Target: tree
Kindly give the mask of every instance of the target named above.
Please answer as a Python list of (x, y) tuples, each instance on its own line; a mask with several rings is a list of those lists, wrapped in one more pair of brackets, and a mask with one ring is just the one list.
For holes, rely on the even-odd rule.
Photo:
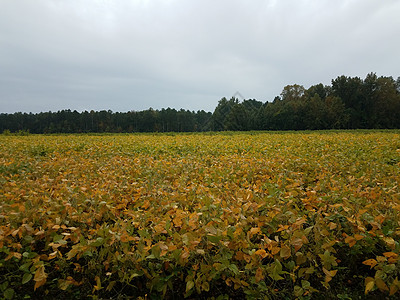
[(301, 85), (295, 84), (293, 85), (288, 85), (284, 87), (281, 93), (281, 97), (282, 101), (288, 102), (291, 101), (297, 101), (301, 99), (305, 92), (305, 88)]
[(238, 131), (242, 131), (249, 130), (249, 124), (248, 113), (244, 105), (240, 103), (238, 103), (233, 106), (228, 115), (225, 122), (225, 127), (227, 130)]
[(363, 99), (362, 90), (363, 84), (362, 80), (358, 77), (351, 78), (342, 75), (334, 80), (332, 80), (332, 88), (333, 96), (339, 97), (343, 102), (349, 114), (349, 128), (365, 128), (365, 124), (363, 119), (363, 115), (365, 107)]
[(223, 130), (227, 130), (226, 125), (226, 120), (232, 108), (239, 103), (237, 99), (233, 97), (228, 101), (224, 96), (218, 103), (218, 104), (214, 111), (212, 118), (212, 130), (219, 131)]

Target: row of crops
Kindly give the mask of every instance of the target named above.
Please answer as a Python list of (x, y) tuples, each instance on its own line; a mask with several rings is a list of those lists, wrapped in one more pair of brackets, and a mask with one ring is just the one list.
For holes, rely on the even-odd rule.
[(5, 298), (49, 298), (178, 299), (184, 297), (202, 299), (310, 299), (322, 297), (348, 299), (360, 297), (398, 297), (400, 268), (400, 133), (396, 131), (346, 132), (242, 133), (171, 135), (43, 136), (0, 136), (0, 294)]

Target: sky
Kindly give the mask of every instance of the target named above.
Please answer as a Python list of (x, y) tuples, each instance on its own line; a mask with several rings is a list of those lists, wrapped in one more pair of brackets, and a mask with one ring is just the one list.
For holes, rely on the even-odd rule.
[(0, 0), (0, 113), (56, 111), (66, 109), (81, 111), (106, 110), (121, 112), (168, 108), (213, 111), (222, 97), (230, 98), (238, 92), (246, 99), (255, 99), (263, 102), (270, 101), (279, 96), (285, 85), (298, 84), (306, 88), (319, 83), (330, 85), (332, 80), (342, 75), (364, 77), (372, 71), (379, 76), (391, 76), (395, 79), (400, 76), (400, 0), (394, 0), (136, 0)]

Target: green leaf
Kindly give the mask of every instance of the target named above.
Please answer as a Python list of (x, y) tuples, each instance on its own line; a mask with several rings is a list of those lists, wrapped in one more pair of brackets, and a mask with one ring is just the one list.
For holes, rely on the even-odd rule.
[(9, 288), (4, 291), (4, 295), (5, 299), (13, 299), (15, 291), (14, 293), (14, 290), (11, 288)]
[(282, 271), (282, 266), (279, 260), (275, 259), (275, 261), (276, 271), (280, 274)]
[(268, 274), (272, 279), (277, 281), (280, 280), (285, 279), (279, 275), (285, 273), (283, 272), (282, 271), (282, 266), (279, 260), (276, 259), (274, 263), (273, 263), (267, 268)]
[(302, 296), (304, 292), (303, 288), (300, 288), (302, 287), (296, 285), (294, 288), (294, 294), (296, 297), (300, 297)]
[(19, 267), (19, 270), (26, 272), (29, 272), (29, 268), (32, 263), (33, 262), (28, 262), (24, 264)]
[(93, 246), (98, 247), (104, 244), (104, 239), (102, 237), (98, 237), (95, 241), (90, 244)]
[(207, 239), (211, 242), (217, 244), (220, 240), (222, 237), (220, 236), (211, 235), (207, 235)]
[(32, 275), (31, 273), (25, 273), (23, 276), (22, 280), (22, 284), (25, 284), (31, 280), (33, 276)]
[(306, 290), (310, 288), (310, 286), (311, 286), (309, 281), (305, 280), (301, 280), (302, 288)]
[(64, 236), (63, 235), (59, 235), (57, 234), (53, 236), (53, 242), (58, 242), (62, 240), (63, 240)]
[(210, 290), (210, 287), (208, 282), (203, 282), (202, 285), (202, 289), (207, 292)]
[(155, 246), (151, 249), (151, 252), (153, 253), (151, 253), (154, 257), (155, 258), (159, 259), (160, 257), (161, 250), (159, 246), (157, 245)]
[(228, 268), (236, 275), (239, 274), (239, 270), (235, 264), (230, 264)]

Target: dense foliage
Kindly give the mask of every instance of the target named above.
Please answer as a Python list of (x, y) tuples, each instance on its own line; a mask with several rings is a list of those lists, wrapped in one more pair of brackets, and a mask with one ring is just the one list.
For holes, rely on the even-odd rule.
[(211, 113), (203, 111), (194, 112), (186, 111), (182, 109), (178, 111), (174, 109), (168, 108), (169, 109), (155, 110), (151, 109), (137, 112), (133, 111), (124, 113), (115, 113), (111, 111), (85, 111), (81, 113), (76, 111), (66, 110), (55, 112), (44, 112), (36, 114), (28, 113), (0, 114), (0, 130), (14, 132), (47, 133), (96, 133), (113, 132), (117, 133), (124, 132), (188, 132), (203, 131), (208, 129), (208, 123), (212, 115)]
[(29, 297), (37, 299), (100, 298), (140, 298), (159, 299), (194, 298), (235, 299), (300, 298), (356, 299), (365, 295), (374, 299), (399, 295), (400, 247), (400, 135), (398, 131), (374, 132), (358, 132), (349, 132), (161, 135), (51, 136), (0, 136), (0, 296), (8, 299)]
[(213, 113), (202, 111), (195, 112), (171, 109), (155, 110), (151, 109), (138, 112), (114, 113), (110, 111), (90, 112), (81, 112), (66, 110), (56, 112), (0, 114), (0, 132), (7, 130), (11, 132), (26, 131), (33, 133), (69, 133), (92, 132), (180, 132), (235, 130), (289, 130), (387, 128), (400, 128), (400, 76), (396, 81), (391, 77), (378, 77), (373, 73), (369, 73), (364, 80), (357, 77), (351, 77), (341, 76), (332, 81), (332, 86), (325, 86), (321, 84), (314, 85), (307, 89), (300, 85), (295, 84), (284, 87), (280, 97), (276, 97), (273, 102), (262, 103), (256, 100), (245, 100), (241, 102), (234, 97), (229, 100), (225, 98), (220, 100)]

